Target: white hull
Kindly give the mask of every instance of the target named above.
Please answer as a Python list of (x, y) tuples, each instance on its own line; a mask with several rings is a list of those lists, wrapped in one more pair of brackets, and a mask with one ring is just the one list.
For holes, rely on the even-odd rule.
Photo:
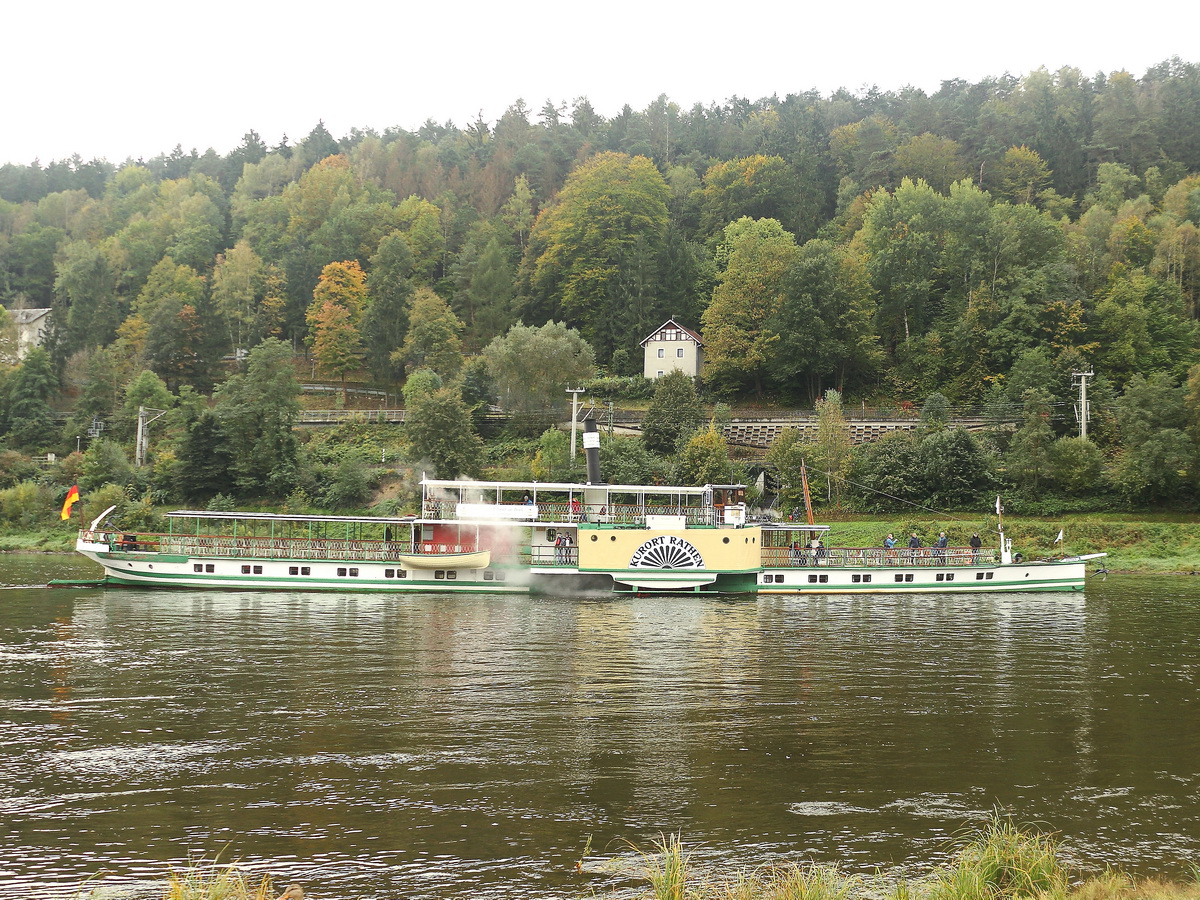
[[(619, 571), (579, 573), (578, 569), (538, 567), (512, 570), (481, 568), (409, 569), (395, 561), (371, 561), (260, 559), (221, 557), (181, 557), (151, 552), (113, 551), (105, 544), (80, 541), (77, 550), (103, 567), (107, 582), (131, 586), (282, 591), (314, 591), (331, 590), (400, 593), (418, 591), (512, 593), (528, 593), (543, 577), (561, 591), (586, 578), (593, 584), (596, 575), (611, 577), (615, 591), (703, 593), (715, 580), (717, 574), (683, 570), (648, 572)], [(928, 567), (806, 567), (765, 569), (758, 575), (752, 588), (748, 583), (744, 592), (768, 595), (1065, 591), (1082, 591), (1086, 578), (1085, 559), (942, 568)]]
[(106, 544), (89, 544), (81, 540), (77, 544), (77, 551), (104, 567), (106, 583), (163, 588), (246, 589), (276, 591), (321, 591), (325, 590), (391, 592), (433, 591), (508, 593), (527, 593), (525, 579), (517, 579), (510, 572), (486, 568), (464, 569), (452, 564), (443, 569), (434, 568), (409, 570), (396, 561), (363, 561), (210, 557), (176, 557), (150, 552), (110, 551)]

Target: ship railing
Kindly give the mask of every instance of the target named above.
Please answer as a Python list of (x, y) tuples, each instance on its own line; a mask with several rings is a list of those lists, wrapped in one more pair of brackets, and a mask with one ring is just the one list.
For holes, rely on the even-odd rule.
[(139, 533), (135, 535), (115, 533), (109, 536), (110, 548), (117, 550), (158, 552), (194, 557), (215, 556), (237, 558), (324, 559), (358, 561), (377, 560), (398, 561), (400, 555), (414, 552), (410, 541), (352, 540), (325, 538), (301, 538), (201, 535), (157, 534)]
[(837, 547), (819, 548), (803, 547), (796, 549), (785, 547), (762, 547), (762, 567), (767, 568), (805, 568), (826, 566), (844, 568), (947, 567), (964, 567), (996, 564), (996, 555), (994, 550), (976, 550), (970, 547), (924, 548), (848, 548)]
[(574, 546), (567, 547), (540, 546), (527, 549), (520, 554), (521, 561), (524, 565), (542, 567), (574, 567), (578, 565), (578, 548)]
[[(711, 506), (693, 506), (646, 504), (574, 504), (561, 501), (539, 502), (535, 504), (537, 522), (570, 524), (587, 523), (632, 527), (644, 527), (647, 515), (684, 516), (688, 526), (715, 525), (720, 521), (719, 510)], [(425, 500), (422, 506), (422, 518), (449, 521), (457, 519), (457, 501)], [(525, 524), (523, 519), (498, 515), (496, 520)], [(531, 505), (520, 503), (501, 503), (501, 507), (517, 507)]]

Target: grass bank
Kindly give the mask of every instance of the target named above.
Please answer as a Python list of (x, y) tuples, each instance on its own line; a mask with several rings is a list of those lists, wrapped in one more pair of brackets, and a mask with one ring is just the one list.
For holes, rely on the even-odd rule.
[[(576, 867), (583, 882), (573, 894), (581, 898), (623, 900), (1200, 900), (1200, 884), (1194, 875), (1186, 881), (1136, 880), (1111, 869), (1086, 878), (1063, 862), (1056, 838), (994, 817), (984, 829), (963, 843), (949, 864), (929, 868), (925, 873), (901, 878), (881, 872), (870, 875), (848, 874), (836, 865), (790, 863), (752, 868), (706, 868), (696, 863), (678, 835), (664, 836), (646, 851), (633, 847), (635, 861), (631, 867), (628, 857), (612, 859), (585, 857)], [(276, 900), (277, 889), (268, 876), (252, 876), (235, 866), (194, 863), (185, 871), (171, 873), (158, 889), (144, 896), (167, 900)], [(304, 900), (307, 889), (320, 896), (322, 885), (288, 885), (277, 900)], [(80, 890), (76, 900), (95, 900), (112, 895), (102, 883), (93, 883)], [(512, 898), (526, 895), (518, 888), (513, 888)]]
[(959, 849), (952, 862), (915, 877), (898, 878), (882, 873), (867, 876), (844, 873), (838, 865), (798, 864), (774, 865), (751, 869), (705, 870), (696, 865), (678, 836), (663, 836), (651, 850), (641, 852), (642, 878), (647, 886), (632, 895), (640, 900), (1026, 900), (1200, 900), (1200, 883), (1193, 877), (1186, 881), (1135, 880), (1111, 869), (1087, 878), (1063, 863), (1057, 841), (1051, 836), (995, 819)]

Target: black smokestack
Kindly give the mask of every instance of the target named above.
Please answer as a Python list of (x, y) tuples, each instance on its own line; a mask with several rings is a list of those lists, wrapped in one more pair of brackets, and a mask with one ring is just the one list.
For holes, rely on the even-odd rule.
[(599, 435), (596, 422), (591, 418), (584, 419), (583, 442), (587, 467), (587, 484), (603, 484), (599, 455)]

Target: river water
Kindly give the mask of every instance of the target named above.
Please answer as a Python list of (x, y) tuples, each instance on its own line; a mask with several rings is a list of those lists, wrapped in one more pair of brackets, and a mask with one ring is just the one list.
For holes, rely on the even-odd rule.
[[(1111, 576), (1080, 594), (732, 599), (520, 597), (104, 590), (21, 587), (0, 591), (0, 898), (67, 897), (100, 872), (106, 885), (156, 878), (192, 859), (236, 861), (283, 884), (298, 881), (320, 898), (567, 897), (610, 889), (611, 882), (574, 866), (584, 855), (621, 857), (664, 832), (680, 832), (703, 865), (813, 859), (864, 872), (944, 860), (958, 837), (997, 808), (1060, 834), (1070, 859), (1093, 868), (1111, 864), (1139, 874), (1177, 875), (1200, 856), (1200, 579)], [(81, 559), (50, 555), (0, 557), (0, 582), (16, 586), (95, 574)]]

